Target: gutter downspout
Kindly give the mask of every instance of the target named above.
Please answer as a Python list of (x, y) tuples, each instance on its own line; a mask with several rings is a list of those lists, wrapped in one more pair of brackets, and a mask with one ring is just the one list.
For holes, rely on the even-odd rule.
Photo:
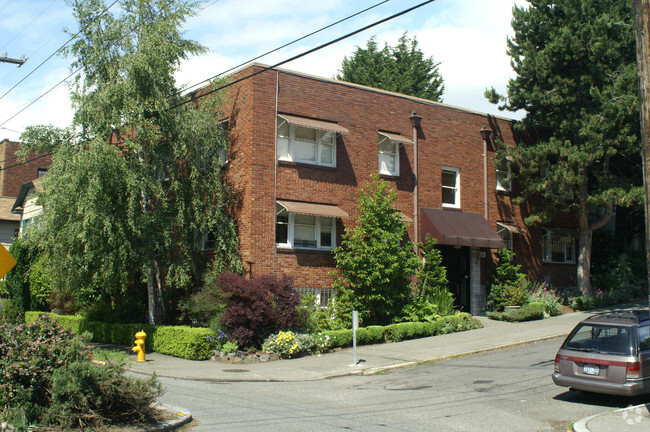
[(483, 140), (483, 154), (484, 176), (484, 215), (485, 219), (489, 222), (488, 206), (488, 191), (487, 168), (487, 143), (490, 138), (492, 131), (489, 129), (482, 127), (480, 131), (479, 131)]
[(274, 133), (274, 175), (273, 198), (273, 225), (272, 229), (274, 234), (273, 239), (273, 251), (272, 270), (272, 274), (275, 275), (276, 269), (277, 246), (276, 231), (275, 226), (277, 214), (276, 213), (275, 207), (277, 200), (277, 170), (278, 166), (277, 147), (277, 118), (278, 112), (279, 90), (279, 71), (276, 71), (275, 113), (274, 120), (275, 124)]
[(417, 255), (417, 244), (419, 240), (419, 220), (418, 215), (419, 211), (418, 206), (418, 131), (422, 118), (423, 117), (412, 111), (412, 115), (408, 117), (412, 126), (413, 138), (414, 160), (413, 159), (414, 167), (414, 177), (413, 200), (413, 210), (414, 232), (414, 247)]

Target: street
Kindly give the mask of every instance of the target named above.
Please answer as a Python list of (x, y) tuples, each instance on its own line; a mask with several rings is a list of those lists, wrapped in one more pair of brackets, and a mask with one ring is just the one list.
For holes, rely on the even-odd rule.
[(632, 399), (584, 394), (555, 386), (551, 379), (555, 354), (562, 339), (554, 339), (549, 341), (386, 372), (380, 375), (343, 377), (332, 380), (294, 383), (256, 382), (214, 383), (161, 378), (167, 391), (160, 401), (170, 405), (189, 409), (196, 421), (186, 430), (196, 432), (226, 430), (303, 431), (308, 430), (330, 431), (339, 430), (372, 431), (435, 431), (566, 431), (568, 426), (583, 417), (648, 401), (649, 397)]

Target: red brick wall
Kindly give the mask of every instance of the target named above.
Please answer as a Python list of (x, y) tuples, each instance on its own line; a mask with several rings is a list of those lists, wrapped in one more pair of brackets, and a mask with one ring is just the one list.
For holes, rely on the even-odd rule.
[(31, 181), (37, 178), (37, 170), (40, 168), (48, 169), (51, 164), (51, 156), (28, 154), (26, 157), (26, 161), (37, 158), (37, 159), (23, 164), (20, 159), (17, 158), (16, 153), (19, 149), (19, 143), (5, 140), (0, 143), (0, 196), (7, 196), (16, 197), (18, 194), (22, 185)]
[[(334, 262), (331, 253), (325, 251), (275, 250), (274, 243), (275, 222), (275, 200), (281, 199), (338, 205), (351, 216), (338, 221), (337, 236), (356, 221), (358, 191), (378, 168), (378, 130), (389, 131), (412, 139), (412, 129), (409, 118), (413, 111), (423, 117), (419, 142), (419, 207), (441, 208), (441, 177), (442, 165), (460, 169), (461, 211), (483, 213), (483, 143), (479, 130), (483, 127), (489, 128), (506, 143), (515, 144), (511, 121), (427, 101), (358, 87), (288, 72), (266, 71), (231, 88), (227, 111), (231, 116), (231, 160), (227, 177), (240, 197), (240, 206), (237, 211), (243, 261), (254, 261), (253, 271), (255, 275), (274, 273), (292, 276), (296, 286), (330, 287)], [(337, 123), (349, 130), (349, 134), (339, 135), (336, 152), (337, 160), (335, 168), (280, 162), (276, 166), (275, 147), (276, 125), (276, 103), (278, 112)], [(496, 193), (496, 171), (492, 160), (494, 149), (491, 144), (488, 150), (488, 197), (490, 225), (496, 229), (496, 221), (503, 221), (524, 227), (522, 210), (511, 202), (510, 193)], [(400, 177), (382, 176), (398, 191), (397, 208), (409, 217), (413, 217), (413, 145), (400, 145)], [(541, 250), (538, 233), (534, 230), (523, 236), (515, 236), (515, 245), (519, 260), (534, 277), (543, 277), (548, 268), (540, 263)], [(258, 69), (254, 67), (241, 72), (242, 76)], [(410, 226), (409, 235), (413, 239), (414, 228)], [(575, 273), (575, 266), (563, 266), (568, 269)]]

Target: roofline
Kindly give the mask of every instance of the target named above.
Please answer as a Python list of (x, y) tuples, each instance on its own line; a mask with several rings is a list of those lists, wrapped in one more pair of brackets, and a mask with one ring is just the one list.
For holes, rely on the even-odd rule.
[[(232, 72), (228, 76), (234, 75), (252, 67), (258, 67), (265, 68), (269, 70), (273, 70), (287, 74), (323, 82), (345, 86), (401, 98), (431, 106), (436, 106), (438, 107), (486, 117), (494, 118), (508, 122), (518, 122), (518, 120), (511, 118), (487, 113), (438, 102), (431, 100), (389, 91), (367, 86), (305, 73), (283, 68), (274, 67), (261, 63), (255, 62), (248, 65), (240, 67)], [(196, 93), (202, 89), (191, 91), (190, 93)]]

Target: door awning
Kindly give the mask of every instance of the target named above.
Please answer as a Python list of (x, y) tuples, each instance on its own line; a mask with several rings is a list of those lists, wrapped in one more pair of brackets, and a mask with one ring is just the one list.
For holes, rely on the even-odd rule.
[(503, 247), (503, 242), (501, 238), (485, 219), (482, 215), (476, 213), (445, 210), (426, 208), (421, 208), (422, 219), (421, 224), (421, 230), (422, 238), (426, 238), (427, 233), (438, 240), (439, 244), (445, 245), (477, 247), (494, 249)]
[(338, 218), (347, 218), (349, 217), (348, 213), (343, 210), (336, 205), (318, 204), (303, 202), (278, 200), (277, 203), (286, 209), (290, 213), (295, 213), (316, 216), (320, 216)]
[(349, 134), (349, 130), (335, 123), (332, 123), (319, 120), (305, 118), (284, 114), (278, 114), (278, 116), (286, 120), (290, 124), (303, 127), (320, 130), (333, 132), (343, 134)]
[(381, 132), (380, 130), (379, 135), (380, 135), (385, 137), (392, 141), (405, 144), (413, 144), (412, 140), (404, 136), (396, 134), (385, 132)]

